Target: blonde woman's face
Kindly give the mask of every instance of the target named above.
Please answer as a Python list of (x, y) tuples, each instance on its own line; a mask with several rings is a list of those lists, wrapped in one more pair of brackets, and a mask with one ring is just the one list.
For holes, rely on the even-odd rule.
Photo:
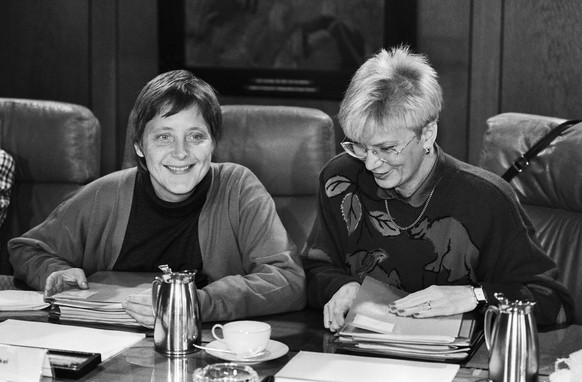
[(210, 134), (210, 129), (196, 105), (167, 117), (163, 117), (166, 111), (164, 110), (146, 124), (141, 146), (134, 145), (137, 155), (144, 158), (157, 196), (164, 201), (177, 202), (185, 200), (193, 193), (195, 188), (209, 171), (214, 144)]
[(420, 185), (426, 176), (429, 163), (433, 159), (424, 152), (426, 147), (432, 148), (434, 141), (433, 132), (435, 136), (437, 132), (427, 125), (419, 138), (412, 130), (404, 128), (394, 130), (389, 132), (379, 133), (368, 138), (363, 144), (369, 148), (377, 151), (386, 150), (399, 153), (395, 155), (390, 155), (389, 160), (382, 161), (375, 155), (369, 151), (364, 161), (367, 170), (371, 172), (378, 186), (387, 189), (395, 189), (405, 196), (410, 196)]

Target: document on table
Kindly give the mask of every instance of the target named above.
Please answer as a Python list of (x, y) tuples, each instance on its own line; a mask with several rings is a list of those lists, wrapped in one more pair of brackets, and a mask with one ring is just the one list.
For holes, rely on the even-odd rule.
[(464, 315), (460, 314), (450, 316), (418, 319), (409, 317), (401, 317), (390, 313), (388, 305), (392, 302), (409, 294), (370, 277), (366, 277), (346, 318), (346, 322), (351, 323), (353, 326), (392, 336), (399, 339), (406, 339), (442, 343), (453, 342), (458, 335)]
[(145, 333), (139, 333), (111, 330), (106, 330), (41, 322), (24, 321), (10, 319), (0, 323), (0, 344), (23, 346), (57, 350), (73, 351), (91, 353), (100, 353), (103, 362), (125, 349), (130, 347), (145, 337)]
[(341, 354), (321, 353), (301, 351), (290, 360), (275, 376), (275, 382), (295, 382), (300, 381), (323, 382), (351, 382), (355, 381), (378, 382), (392, 381), (407, 382), (452, 382), (460, 367), (461, 366), (454, 364), (425, 362)]
[(149, 272), (127, 272), (101, 271), (88, 276), (89, 289), (84, 290), (78, 289), (71, 289), (51, 296), (53, 305), (59, 308), (60, 314), (55, 317), (51, 314), (50, 318), (57, 318), (62, 321), (72, 321), (98, 323), (134, 327), (142, 327), (137, 321), (125, 313), (122, 303), (131, 295), (142, 294), (151, 295), (152, 282), (157, 274)]
[(418, 319), (411, 317), (401, 317), (389, 312), (388, 304), (408, 294), (372, 278), (366, 277), (346, 318), (346, 325), (340, 330), (335, 344), (340, 348), (351, 351), (387, 355), (413, 359), (432, 360), (441, 360), (457, 362), (468, 359), (482, 339), (482, 319), (474, 314), (459, 314), (451, 316)]
[(38, 291), (12, 290), (2, 290), (0, 293), (0, 311), (12, 311), (35, 310), (42, 310), (50, 305), (43, 300), (43, 293)]

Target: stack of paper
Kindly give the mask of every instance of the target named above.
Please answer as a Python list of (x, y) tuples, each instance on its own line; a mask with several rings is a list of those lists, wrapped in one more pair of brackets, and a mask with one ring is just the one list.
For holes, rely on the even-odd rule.
[(482, 338), (482, 320), (478, 317), (470, 314), (418, 319), (411, 317), (399, 317), (389, 312), (388, 304), (404, 296), (406, 292), (394, 288), (372, 278), (366, 278), (346, 319), (346, 324), (339, 333), (337, 340), (337, 346), (346, 350), (388, 355), (406, 358), (460, 362), (468, 359)]
[(375, 357), (365, 357), (341, 354), (320, 353), (301, 351), (290, 360), (275, 376), (275, 382), (297, 382), (301, 381), (322, 382), (351, 382), (355, 381), (378, 382), (392, 381), (405, 382), (452, 382), (459, 369), (459, 365), (450, 364), (379, 358)]
[[(105, 271), (96, 273), (88, 277), (89, 290), (73, 289), (56, 294), (52, 298), (53, 306), (58, 307), (57, 314), (59, 319), (63, 321), (76, 321), (103, 324), (111, 324), (123, 326), (136, 327), (141, 326), (133, 318), (126, 314), (122, 304), (128, 296), (142, 293), (151, 294), (151, 287), (155, 274), (150, 273), (117, 272)], [(55, 309), (51, 313), (51, 318), (55, 318), (54, 313)]]
[(36, 291), (14, 290), (2, 290), (0, 293), (0, 311), (13, 311), (36, 310), (42, 310), (50, 305), (43, 300), (43, 293)]

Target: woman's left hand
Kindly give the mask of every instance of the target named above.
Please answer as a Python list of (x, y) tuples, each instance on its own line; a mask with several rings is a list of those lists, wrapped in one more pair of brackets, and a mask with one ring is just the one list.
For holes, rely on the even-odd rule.
[(153, 314), (151, 294), (147, 293), (139, 294), (128, 296), (128, 299), (122, 304), (127, 314), (133, 318), (139, 323), (143, 326), (151, 329), (154, 328), (155, 318)]
[(424, 318), (438, 316), (445, 316), (472, 311), (477, 305), (473, 290), (469, 285), (453, 286), (443, 286), (433, 285), (425, 289), (412, 293), (401, 299), (394, 301), (390, 306), (390, 312), (400, 316), (413, 316), (419, 318)]

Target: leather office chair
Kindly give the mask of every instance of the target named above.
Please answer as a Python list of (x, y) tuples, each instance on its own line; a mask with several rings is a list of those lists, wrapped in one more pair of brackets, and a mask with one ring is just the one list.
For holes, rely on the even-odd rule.
[(0, 98), (0, 147), (12, 155), (15, 161), (15, 183), (13, 189), (7, 218), (0, 230), (1, 251), (0, 256), (0, 274), (12, 274), (12, 268), (8, 261), (6, 244), (9, 239), (20, 235), (44, 220), (55, 207), (87, 183), (100, 175), (100, 149), (101, 139), (99, 122), (89, 109), (79, 105), (53, 101)]
[[(335, 155), (335, 134), (332, 120), (328, 115), (318, 109), (286, 106), (222, 105), (223, 117), (222, 131), (214, 155), (214, 162), (234, 162), (248, 167), (261, 181), (273, 197), (282, 221), (295, 244), (301, 250), (306, 240), (315, 218), (319, 173), (324, 164)], [(126, 141), (123, 168), (135, 166), (136, 161), (129, 133)]]
[[(582, 139), (582, 124), (577, 124), (566, 131), (535, 157), (524, 171), (512, 179), (510, 183), (516, 191), (521, 202), (536, 228), (536, 234), (547, 254), (556, 261), (560, 271), (560, 278), (573, 295), (576, 305), (575, 322), (582, 325)], [(523, 154), (554, 127), (565, 120), (560, 118), (518, 113), (503, 113), (488, 119), (479, 161), (479, 166), (501, 176), (519, 155)]]

